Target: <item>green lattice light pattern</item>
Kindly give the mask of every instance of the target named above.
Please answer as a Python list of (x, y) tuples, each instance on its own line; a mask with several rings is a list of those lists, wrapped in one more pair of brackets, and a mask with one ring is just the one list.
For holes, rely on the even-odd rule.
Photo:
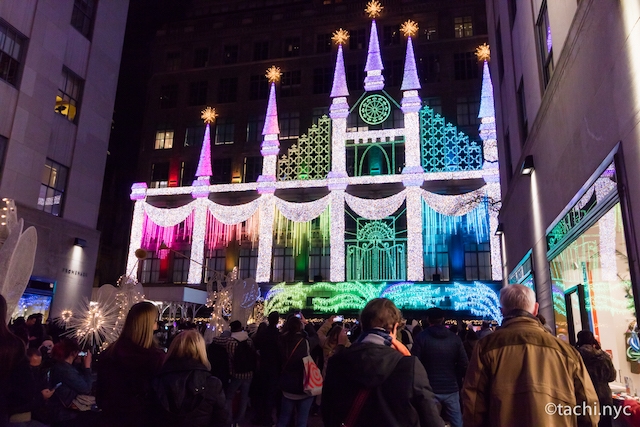
[(375, 94), (367, 97), (359, 104), (359, 115), (364, 122), (370, 125), (376, 125), (384, 122), (389, 116), (391, 112), (391, 106), (389, 101), (382, 95)]
[(298, 143), (289, 148), (288, 152), (278, 160), (278, 178), (280, 181), (291, 180), (302, 180), (325, 179), (330, 169), (331, 127), (331, 119), (324, 115), (318, 121), (317, 125), (314, 124), (308, 131), (307, 135), (303, 135), (298, 139)]
[(447, 172), (478, 170), (482, 169), (483, 161), (482, 148), (478, 142), (469, 140), (468, 136), (458, 131), (457, 127), (447, 122), (441, 115), (437, 114), (428, 106), (424, 106), (420, 111), (420, 125), (421, 147), (422, 165), (426, 172)]
[(356, 241), (345, 239), (347, 243), (346, 252), (346, 258), (347, 280), (393, 281), (394, 280), (406, 280), (406, 240), (398, 237), (395, 228), (395, 221), (392, 217), (391, 225), (385, 221), (369, 221), (358, 218), (357, 223)]

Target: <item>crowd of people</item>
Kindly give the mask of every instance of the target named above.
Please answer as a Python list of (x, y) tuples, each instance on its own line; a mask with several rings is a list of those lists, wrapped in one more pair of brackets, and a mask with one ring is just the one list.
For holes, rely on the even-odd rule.
[[(517, 426), (611, 426), (611, 419), (592, 413), (566, 415), (545, 411), (545, 405), (612, 405), (609, 383), (617, 374), (609, 357), (588, 330), (580, 332), (576, 349), (552, 335), (537, 316), (538, 307), (532, 290), (518, 284), (503, 288), (500, 297), (504, 320), (498, 329), (487, 323), (480, 331), (445, 325), (445, 312), (435, 307), (427, 310), (424, 323), (404, 320), (401, 312), (389, 299), (379, 298), (369, 301), (355, 324), (344, 324), (342, 317), (330, 316), (323, 324), (310, 324), (300, 312), (290, 314), (283, 323), (279, 313), (274, 312), (250, 334), (237, 319), (219, 336), (213, 337), (191, 325), (171, 336), (167, 349), (157, 343), (159, 312), (151, 302), (139, 302), (130, 309), (118, 339), (97, 355), (81, 348), (75, 340), (64, 335), (51, 337), (37, 314), (10, 326), (0, 321), (0, 427), (153, 426), (237, 426), (251, 419), (253, 426), (306, 427), (311, 413), (321, 416), (325, 427), (358, 426)], [(320, 369), (323, 380), (322, 394), (316, 396), (305, 390), (305, 361), (311, 357)], [(7, 319), (7, 303), (0, 294), (0, 317)]]

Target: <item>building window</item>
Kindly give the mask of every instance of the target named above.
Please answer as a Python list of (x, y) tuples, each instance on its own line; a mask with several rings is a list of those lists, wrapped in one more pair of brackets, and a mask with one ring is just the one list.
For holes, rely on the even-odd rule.
[(354, 64), (347, 65), (346, 70), (346, 76), (348, 88), (351, 90), (362, 90), (363, 88), (365, 75), (363, 62), (362, 63)]
[(194, 68), (203, 68), (208, 66), (209, 56), (209, 48), (204, 47), (206, 48), (201, 48), (195, 49), (194, 54)]
[(390, 87), (396, 87), (402, 85), (404, 66), (403, 60), (392, 60), (394, 61), (389, 61), (386, 67), (386, 84)]
[(254, 43), (253, 58), (254, 61), (264, 60), (268, 59), (269, 43), (268, 41), (262, 41)]
[(328, 34), (319, 34), (317, 35), (316, 46), (316, 53), (326, 53), (331, 52), (332, 44), (332, 39), (331, 41), (332, 36), (329, 32)]
[(212, 159), (212, 173), (211, 182), (214, 184), (227, 184), (231, 182), (231, 169), (232, 159), (227, 158), (225, 159)]
[(180, 182), (180, 186), (190, 186), (193, 182), (195, 178), (195, 172), (196, 172), (194, 163), (188, 162), (181, 162)]
[(284, 48), (284, 57), (295, 57), (299, 56), (300, 50), (300, 37), (290, 37), (285, 39)]
[(329, 108), (327, 107), (316, 107), (318, 108), (313, 108), (312, 113), (312, 124), (318, 125), (319, 120), (323, 115), (329, 116)]
[(216, 120), (215, 143), (216, 145), (229, 144), (234, 144), (234, 134), (235, 130), (234, 126), (234, 122), (232, 118), (219, 118)]
[(19, 71), (21, 63), (23, 46), (26, 44), (26, 38), (22, 36), (16, 31), (0, 20), (0, 79), (4, 80), (8, 83), (15, 86), (17, 83)]
[(206, 105), (208, 85), (207, 81), (200, 81), (198, 82), (191, 82), (189, 86), (189, 96), (188, 105), (193, 106), (202, 105)]
[(205, 126), (201, 122), (190, 127), (189, 125), (186, 129), (185, 134), (184, 147), (196, 147), (201, 145), (203, 141), (205, 130)]
[(256, 278), (256, 273), (258, 257), (258, 252), (257, 248), (253, 249), (240, 249), (238, 267), (238, 275), (239, 279), (252, 278)]
[(477, 96), (465, 96), (461, 97), (457, 97), (457, 126), (463, 126), (480, 124), (480, 121), (478, 117), (479, 109), (479, 100)]
[(160, 163), (156, 163), (152, 164), (150, 188), (164, 188), (168, 187), (169, 171), (169, 162), (164, 162)]
[(181, 57), (180, 52), (174, 51), (170, 52), (167, 52), (166, 55), (165, 63), (166, 71), (176, 71), (180, 69), (181, 59)]
[(315, 68), (313, 72), (313, 94), (320, 94), (329, 93), (331, 90), (333, 75), (333, 69), (329, 67), (323, 68)]
[(281, 96), (283, 97), (296, 96), (300, 95), (301, 79), (301, 71), (299, 70), (294, 71), (284, 72), (281, 79)]
[(401, 40), (400, 29), (400, 25), (394, 25), (392, 26), (384, 26), (383, 31), (383, 40), (384, 46), (399, 45)]
[(279, 138), (280, 140), (289, 139), (294, 139), (298, 138), (299, 134), (299, 112), (284, 112), (279, 115), (279, 125), (280, 131)]
[(523, 146), (528, 136), (528, 122), (526, 106), (526, 101), (524, 89), (524, 82), (522, 78), (521, 79), (517, 91), (517, 101), (518, 111), (519, 125), (520, 127), (522, 140), (521, 141)]
[(366, 35), (366, 29), (359, 29), (355, 30), (349, 32), (350, 35), (349, 40), (349, 46), (350, 50), (364, 50), (367, 44)]
[(466, 280), (491, 280), (492, 276), (491, 267), (491, 260), (490, 243), (482, 243), (478, 244), (474, 243), (468, 243), (464, 245), (465, 251), (465, 264)]
[(226, 269), (226, 249), (214, 249), (207, 251), (205, 257), (205, 261), (203, 271), (203, 282), (206, 283), (212, 278), (214, 272), (225, 273)]
[(94, 17), (95, 5), (95, 0), (74, 0), (74, 4), (71, 21), (71, 25), (78, 30), (81, 34), (87, 38), (89, 38), (92, 30)]
[(2, 174), (4, 166), (5, 161), (6, 151), (8, 143), (8, 139), (5, 137), (0, 135), (0, 183), (2, 179)]
[(160, 95), (160, 108), (164, 109), (173, 108), (177, 107), (178, 89), (178, 84), (171, 84), (169, 85), (165, 85), (161, 86)]
[(273, 248), (273, 258), (272, 281), (275, 282), (290, 282), (294, 281), (295, 271), (295, 259), (292, 248)]
[(317, 282), (328, 281), (330, 277), (330, 248), (315, 247), (311, 246), (309, 254), (309, 281)]
[(262, 75), (252, 75), (250, 78), (250, 91), (249, 95), (251, 100), (260, 100), (268, 98), (269, 88), (269, 83), (265, 75), (261, 74)]
[(429, 106), (434, 112), (436, 114), (442, 115), (442, 101), (440, 97), (429, 97), (423, 99), (423, 104)]
[(160, 259), (156, 253), (149, 251), (146, 258), (142, 260), (140, 270), (140, 283), (158, 283), (160, 280)]
[(173, 147), (174, 133), (174, 129), (167, 129), (166, 126), (161, 126), (156, 132), (155, 144), (154, 147), (156, 150), (165, 149), (170, 149)]
[(433, 19), (431, 19), (426, 22), (424, 30), (423, 29), (426, 40), (431, 41), (437, 40), (438, 38), (437, 24), (437, 20)]
[(435, 253), (426, 253), (424, 261), (424, 276), (425, 280), (440, 281), (450, 281), (449, 247), (446, 242), (446, 238), (442, 235), (438, 235), (436, 239), (441, 242), (434, 244)]
[(188, 283), (189, 270), (190, 264), (190, 250), (184, 251), (177, 251), (173, 253), (173, 278), (172, 283), (181, 284)]
[(223, 63), (226, 64), (233, 64), (238, 62), (238, 45), (225, 45), (223, 49)]
[(218, 102), (222, 103), (231, 102), (235, 102), (237, 97), (237, 77), (231, 78), (224, 78), (220, 79), (219, 83), (218, 94)]
[(539, 17), (536, 26), (540, 56), (541, 65), (542, 67), (543, 81), (545, 88), (548, 84), (554, 69), (552, 43), (552, 38), (550, 25), (547, 6), (547, 2), (545, 0), (542, 5)]
[(455, 38), (473, 37), (473, 24), (471, 16), (463, 16), (461, 17), (454, 17), (454, 28)]
[(262, 133), (264, 125), (265, 119), (265, 115), (261, 115), (255, 116), (249, 116), (247, 123), (247, 142), (258, 142), (262, 140)]
[(44, 166), (41, 183), (40, 191), (37, 204), (38, 209), (59, 217), (62, 213), (62, 207), (64, 198), (64, 194), (67, 183), (69, 169), (66, 167), (48, 158), (47, 158)]
[(55, 112), (64, 116), (70, 121), (75, 123), (80, 103), (80, 99), (83, 85), (83, 81), (77, 76), (67, 69), (65, 68), (62, 72), (61, 81), (56, 98), (55, 108)]
[(251, 157), (246, 157), (244, 163), (244, 178), (243, 182), (256, 182), (258, 178), (262, 172), (263, 160), (263, 156), (255, 156)]
[(422, 71), (423, 80), (427, 83), (440, 82), (440, 62), (438, 54), (429, 54), (425, 57), (419, 59)]
[(465, 80), (478, 78), (479, 74), (479, 66), (476, 58), (474, 52), (466, 52), (462, 53), (454, 53), (454, 72), (455, 80)]

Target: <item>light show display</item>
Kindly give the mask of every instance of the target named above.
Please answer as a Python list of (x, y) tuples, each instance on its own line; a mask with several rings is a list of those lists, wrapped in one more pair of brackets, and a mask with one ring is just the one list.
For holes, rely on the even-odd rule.
[[(332, 33), (337, 50), (328, 116), (321, 117), (296, 143), (281, 150), (276, 87), (282, 73), (277, 66), (270, 67), (266, 75), (270, 83), (261, 150), (263, 161), (262, 173), (255, 182), (212, 185), (210, 126), (215, 123), (216, 113), (212, 107), (201, 112), (206, 127), (197, 175), (191, 187), (148, 188), (143, 182), (132, 185), (131, 199), (135, 201), (127, 271), (141, 270), (138, 277), (170, 277), (164, 257), (179, 251), (187, 261), (172, 263), (184, 270), (187, 285), (202, 286), (207, 255), (221, 250), (225, 274), (237, 266), (238, 279), (252, 278), (263, 288), (264, 310), (306, 308), (322, 312), (362, 308), (368, 299), (383, 296), (393, 299), (400, 307), (418, 310), (436, 306), (494, 320), (500, 320), (495, 284), (502, 279), (499, 239), (495, 236), (501, 199), (499, 183), (493, 95), (488, 66), (488, 45), (478, 49), (478, 57), (484, 66), (480, 112), (479, 140), (472, 139), (420, 100), (420, 86), (412, 39), (418, 32), (418, 23), (409, 20), (400, 27), (407, 38), (401, 100), (394, 99), (385, 90), (384, 67), (379, 45), (376, 20), (383, 8), (376, 0), (368, 3), (366, 12), (372, 19), (362, 94), (351, 100), (345, 72), (343, 45), (349, 40), (349, 33), (342, 28)], [(225, 205), (215, 202), (217, 193), (243, 194), (242, 203)], [(145, 262), (138, 266), (135, 250), (145, 248), (156, 262)]]

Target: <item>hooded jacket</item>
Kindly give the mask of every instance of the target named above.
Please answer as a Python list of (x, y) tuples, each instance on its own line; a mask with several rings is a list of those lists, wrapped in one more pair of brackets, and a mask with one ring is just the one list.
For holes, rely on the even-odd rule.
[(614, 367), (610, 356), (601, 349), (597, 349), (591, 345), (582, 345), (578, 350), (584, 362), (597, 394), (601, 405), (613, 405), (612, 393), (608, 382), (615, 381), (617, 372)]
[(427, 372), (432, 389), (436, 394), (451, 394), (459, 391), (459, 386), (468, 366), (468, 359), (461, 338), (443, 325), (432, 325), (424, 330), (414, 338), (412, 354), (418, 357)]
[(405, 356), (388, 346), (370, 342), (359, 342), (333, 355), (327, 367), (327, 372), (323, 387), (322, 400), (322, 414), (325, 427), (338, 427), (345, 421), (355, 400), (361, 389), (370, 389), (369, 394), (360, 412), (355, 425), (361, 427), (379, 426), (392, 427), (408, 427), (445, 426), (439, 415), (425, 369), (415, 356)]
[(465, 379), (462, 394), (464, 427), (512, 426), (525, 427), (551, 426), (555, 427), (596, 426), (600, 417), (590, 414), (581, 417), (562, 415), (561, 411), (548, 412), (551, 408), (581, 406), (598, 407), (598, 399), (589, 375), (580, 355), (574, 348), (547, 332), (538, 319), (526, 312), (519, 310), (504, 319), (501, 327), (478, 342), (471, 359)]
[(228, 426), (230, 422), (225, 405), (225, 397), (220, 380), (213, 376), (203, 364), (194, 359), (174, 359), (166, 362), (157, 377), (152, 381), (154, 425), (172, 427), (205, 427)]

